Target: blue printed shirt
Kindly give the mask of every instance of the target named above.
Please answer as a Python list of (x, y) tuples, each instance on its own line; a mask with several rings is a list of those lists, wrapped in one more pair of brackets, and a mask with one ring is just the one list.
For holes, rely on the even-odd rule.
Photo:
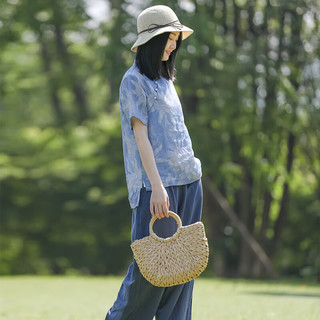
[(135, 63), (125, 74), (120, 85), (120, 110), (122, 134), (124, 162), (130, 204), (131, 208), (136, 208), (139, 204), (140, 189), (145, 186), (147, 190), (151, 190), (151, 184), (143, 167), (132, 128), (130, 119), (134, 117), (138, 118), (148, 129), (148, 137), (152, 146), (158, 171), (164, 186), (175, 186), (189, 184), (201, 178), (201, 165), (199, 159), (195, 158), (190, 137), (184, 122), (184, 118), (182, 108), (174, 86), (172, 81), (162, 77), (158, 80), (151, 80), (146, 76), (141, 74)]

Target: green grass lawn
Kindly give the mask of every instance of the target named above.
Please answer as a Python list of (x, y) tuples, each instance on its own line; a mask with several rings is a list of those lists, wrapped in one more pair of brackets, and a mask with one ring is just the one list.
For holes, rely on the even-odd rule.
[[(320, 287), (309, 283), (275, 282), (264, 282), (240, 280), (229, 280), (198, 278), (195, 284), (193, 310), (193, 320), (301, 320), (320, 320)], [(0, 320), (103, 320), (107, 310), (112, 304), (115, 298), (122, 280), (120, 277), (22, 277), (0, 277)]]

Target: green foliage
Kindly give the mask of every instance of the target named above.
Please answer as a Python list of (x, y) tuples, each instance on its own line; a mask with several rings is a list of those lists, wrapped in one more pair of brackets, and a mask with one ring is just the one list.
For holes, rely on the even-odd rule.
[(93, 273), (116, 272), (120, 270), (128, 255), (128, 245), (130, 230), (130, 214), (127, 203), (127, 194), (121, 162), (121, 134), (118, 117), (102, 115), (94, 120), (89, 120), (81, 125), (68, 128), (52, 128), (26, 127), (16, 132), (14, 148), (9, 154), (1, 154), (2, 203), (1, 201), (2, 213), (1, 217), (3, 226), (1, 247), (2, 255), (1, 272), (5, 274), (14, 273), (64, 273), (74, 269)]

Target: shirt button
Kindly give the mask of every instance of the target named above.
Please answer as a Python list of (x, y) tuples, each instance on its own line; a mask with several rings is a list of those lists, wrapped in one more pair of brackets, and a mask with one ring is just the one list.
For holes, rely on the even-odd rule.
[(158, 99), (156, 98), (158, 97), (154, 97), (154, 100)]
[(157, 92), (158, 90), (156, 87), (155, 91)]

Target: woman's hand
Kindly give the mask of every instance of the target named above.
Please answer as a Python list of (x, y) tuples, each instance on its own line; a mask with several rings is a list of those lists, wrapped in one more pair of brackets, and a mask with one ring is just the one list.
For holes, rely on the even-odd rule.
[(165, 217), (169, 217), (169, 198), (166, 190), (163, 186), (162, 184), (156, 186), (152, 186), (152, 191), (150, 201), (150, 211), (153, 217), (155, 214), (157, 218), (160, 219)]

